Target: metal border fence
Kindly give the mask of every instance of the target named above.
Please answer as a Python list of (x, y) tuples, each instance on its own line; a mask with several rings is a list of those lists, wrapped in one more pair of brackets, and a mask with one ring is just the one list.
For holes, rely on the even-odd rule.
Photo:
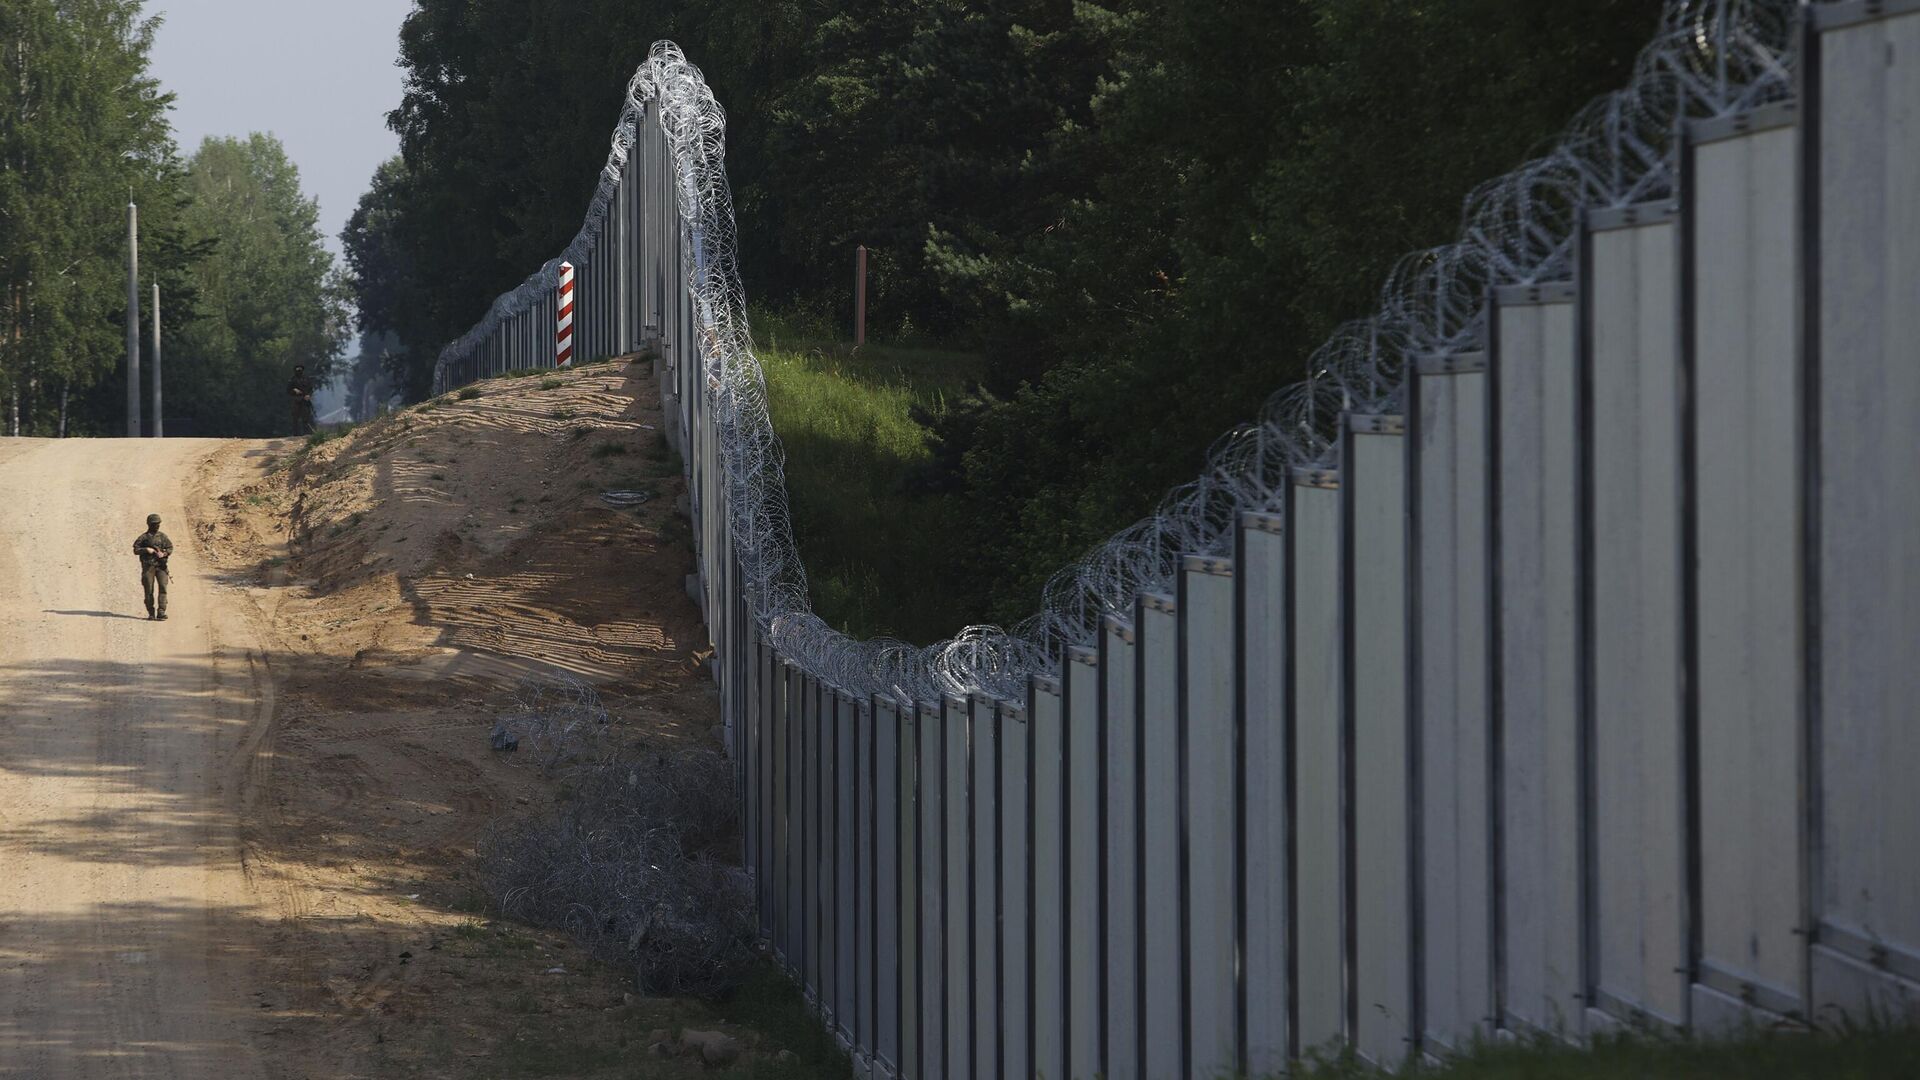
[(1470, 197), (1459, 243), (1410, 256), (1384, 288), (1380, 313), (1343, 329), (1256, 422), (1223, 438), (1205, 475), (1053, 582), (1044, 612), (1010, 632), (981, 627), (929, 648), (845, 639), (810, 612), (736, 269), (721, 112), (696, 69), (663, 42), (633, 80), (603, 182), (579, 239), (441, 357), (436, 387), (552, 361), (552, 270), (565, 260), (580, 274), (576, 331), (583, 356), (654, 351), (673, 438), (687, 462), (699, 571), (688, 584), (707, 617), (766, 940), (870, 1076), (1179, 1078), (1265, 1073), (1337, 1046), (1386, 1065), (1504, 1031), (1579, 1039), (1622, 1028), (1701, 1031), (1920, 1008), (1920, 629), (1920, 203), (1920, 1), (1675, 0), (1628, 88), (1586, 109), (1552, 151)]

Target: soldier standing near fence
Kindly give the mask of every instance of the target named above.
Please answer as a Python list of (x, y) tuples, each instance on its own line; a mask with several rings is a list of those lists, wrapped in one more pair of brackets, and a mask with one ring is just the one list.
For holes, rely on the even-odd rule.
[(149, 619), (159, 621), (168, 619), (166, 614), (169, 579), (168, 561), (173, 551), (173, 543), (159, 528), (162, 519), (156, 513), (147, 516), (148, 530), (137, 537), (133, 545), (133, 552), (141, 559), (143, 588)]

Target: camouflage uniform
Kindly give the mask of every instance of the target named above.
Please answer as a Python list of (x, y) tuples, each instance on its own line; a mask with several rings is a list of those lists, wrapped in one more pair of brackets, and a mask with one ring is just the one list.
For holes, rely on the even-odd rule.
[(146, 606), (151, 619), (165, 620), (170, 572), (167, 559), (155, 554), (155, 550), (170, 557), (174, 545), (165, 534), (159, 531), (159, 518), (149, 517), (149, 530), (136, 538), (133, 545), (134, 553), (140, 558), (142, 567), (142, 581)]
[(292, 410), (292, 418), (295, 435), (312, 434), (314, 424), (312, 396), (314, 392), (314, 381), (302, 371), (291, 377), (287, 389)]

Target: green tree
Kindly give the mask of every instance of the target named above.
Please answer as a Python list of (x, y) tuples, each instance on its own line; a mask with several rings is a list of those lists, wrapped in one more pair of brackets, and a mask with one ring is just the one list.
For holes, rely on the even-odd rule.
[(185, 188), (166, 118), (171, 99), (148, 74), (148, 57), (159, 20), (142, 17), (138, 0), (11, 0), (0, 7), (0, 361), (0, 386), (8, 434), (62, 434), (124, 430), (124, 347), (126, 206), (130, 200), (142, 205), (143, 287), (157, 281), (169, 293), (192, 301), (187, 272), (204, 251), (184, 225)]
[(190, 160), (188, 174), (193, 201), (187, 212), (190, 226), (218, 243), (214, 255), (200, 263), (195, 272), (200, 318), (183, 333), (167, 364), (168, 396), (202, 435), (282, 435), (290, 425), (285, 386), (293, 365), (303, 365), (318, 384), (327, 381), (350, 336), (348, 290), (321, 241), (316, 203), (301, 192), (298, 171), (273, 136), (256, 133), (244, 138), (208, 138)]

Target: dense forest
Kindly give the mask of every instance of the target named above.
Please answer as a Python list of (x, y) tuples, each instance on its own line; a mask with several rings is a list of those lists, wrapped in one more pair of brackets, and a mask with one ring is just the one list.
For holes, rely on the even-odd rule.
[(1451, 239), (1471, 187), (1518, 164), (1593, 96), (1627, 83), (1634, 54), (1654, 33), (1662, 0), (995, 0), (549, 0), (422, 0), (401, 32), (407, 94), (391, 117), (403, 156), (381, 169), (345, 237), (366, 327), (394, 335), (393, 377), (420, 393), (439, 348), (572, 237), (580, 224), (628, 78), (653, 39), (673, 37), (703, 69), (730, 116), (729, 157), (748, 292), (759, 309), (843, 321), (856, 243), (874, 251), (873, 309), (881, 338), (934, 340), (984, 352), (987, 372), (976, 392), (924, 418), (937, 454), (915, 489), (967, 502), (971, 535), (958, 538), (945, 579), (978, 589), (973, 610), (1009, 621), (1033, 611), (1044, 578), (1193, 475), (1211, 441), (1298, 374), (1306, 357), (1340, 322), (1367, 314), (1391, 264), (1405, 252)]
[(316, 211), (280, 145), (268, 135), (233, 141), (211, 140), (182, 161), (167, 117), (172, 99), (147, 72), (158, 19), (145, 17), (138, 0), (8, 0), (0, 5), (0, 403), (0, 429), (9, 435), (122, 434), (126, 429), (127, 203), (140, 206), (142, 350), (151, 342), (150, 290), (160, 285), (169, 434), (251, 435), (284, 433), (286, 369), (296, 362), (323, 375), (345, 346), (351, 315), (343, 285), (322, 245)]

